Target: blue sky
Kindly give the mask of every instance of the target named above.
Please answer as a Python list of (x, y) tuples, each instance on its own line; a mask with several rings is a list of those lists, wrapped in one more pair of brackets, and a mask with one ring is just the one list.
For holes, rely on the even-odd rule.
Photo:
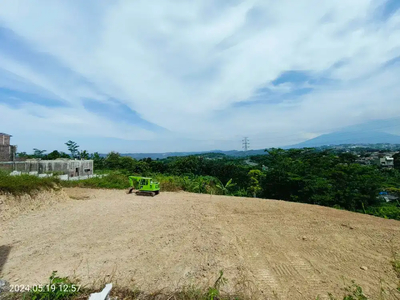
[[(350, 126), (366, 123), (369, 131), (378, 121), (400, 116), (400, 0), (300, 0), (296, 1), (250, 0), (213, 1), (209, 0), (179, 1), (160, 0), (150, 1), (100, 1), (2, 0), (0, 4), (0, 132), (10, 133), (21, 151), (29, 151), (33, 148), (65, 150), (64, 142), (73, 139), (88, 151), (150, 152), (240, 149), (242, 136), (250, 137), (253, 149), (293, 144)], [(399, 134), (397, 125), (384, 130)]]

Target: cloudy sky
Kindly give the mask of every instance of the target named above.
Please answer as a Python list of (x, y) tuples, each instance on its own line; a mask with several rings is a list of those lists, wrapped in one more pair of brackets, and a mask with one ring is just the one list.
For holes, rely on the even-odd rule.
[(400, 0), (247, 0), (175, 0), (131, 1), (71, 0), (67, 1), (43, 0), (0, 0), (0, 132), (10, 133), (21, 151), (29, 151), (33, 148), (66, 150), (62, 143), (72, 138), (88, 151), (154, 152), (223, 149), (240, 149), (242, 137), (249, 136), (252, 149), (293, 144), (349, 126), (400, 116)]

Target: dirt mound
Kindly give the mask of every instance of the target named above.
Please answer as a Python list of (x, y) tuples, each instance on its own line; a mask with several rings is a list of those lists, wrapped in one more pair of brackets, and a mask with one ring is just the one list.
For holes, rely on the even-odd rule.
[(373, 299), (377, 298), (381, 281), (394, 287), (398, 282), (391, 265), (392, 249), (400, 249), (400, 222), (323, 207), (279, 201), (182, 193), (162, 193), (154, 198), (128, 195), (123, 191), (105, 190), (69, 189), (65, 190), (73, 199), (3, 222), (0, 226), (0, 245), (6, 245), (10, 249), (8, 257), (0, 269), (0, 276), (13, 284), (43, 283), (55, 269), (62, 275), (76, 275), (89, 285), (99, 279), (107, 278), (111, 281), (130, 286), (135, 285), (150, 291), (164, 288), (168, 290), (193, 283), (212, 284), (221, 269), (225, 275), (229, 280), (226, 290), (244, 289), (250, 291), (259, 299), (315, 299), (318, 294), (324, 295), (328, 292), (339, 292), (344, 285), (342, 276), (348, 282), (355, 279)]
[(17, 196), (9, 194), (0, 194), (0, 220), (5, 221), (11, 218), (14, 218), (18, 216), (27, 212), (34, 211), (42, 208), (46, 208), (56, 203), (68, 201), (69, 197), (65, 192), (61, 190), (51, 190), (49, 191), (40, 191), (36, 192), (31, 195), (27, 194)]

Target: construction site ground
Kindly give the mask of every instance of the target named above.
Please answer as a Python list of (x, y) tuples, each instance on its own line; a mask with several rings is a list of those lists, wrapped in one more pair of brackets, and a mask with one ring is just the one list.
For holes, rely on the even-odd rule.
[(365, 293), (376, 299), (381, 285), (395, 287), (398, 281), (391, 265), (393, 251), (400, 250), (400, 222), (326, 207), (273, 200), (199, 194), (163, 192), (155, 197), (129, 195), (120, 190), (95, 190), (74, 188), (63, 190), (72, 198), (38, 209), (27, 211), (7, 220), (0, 221), (0, 277), (14, 284), (23, 285), (45, 283), (52, 272), (79, 278), (83, 284), (93, 284), (101, 282), (112, 282), (120, 285), (136, 287), (149, 292), (163, 289), (167, 291), (194, 284), (201, 286), (212, 285), (222, 269), (228, 281), (223, 290), (230, 292), (237, 290), (252, 294), (255, 299), (315, 299), (318, 294), (323, 300), (328, 292), (340, 294), (344, 286), (353, 280), (364, 288)]

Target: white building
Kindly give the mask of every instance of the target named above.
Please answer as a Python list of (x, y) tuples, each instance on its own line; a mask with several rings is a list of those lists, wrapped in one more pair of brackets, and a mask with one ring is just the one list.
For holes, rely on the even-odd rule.
[(379, 160), (380, 166), (387, 168), (393, 168), (394, 166), (394, 159), (393, 157), (385, 156), (386, 157), (381, 157)]

